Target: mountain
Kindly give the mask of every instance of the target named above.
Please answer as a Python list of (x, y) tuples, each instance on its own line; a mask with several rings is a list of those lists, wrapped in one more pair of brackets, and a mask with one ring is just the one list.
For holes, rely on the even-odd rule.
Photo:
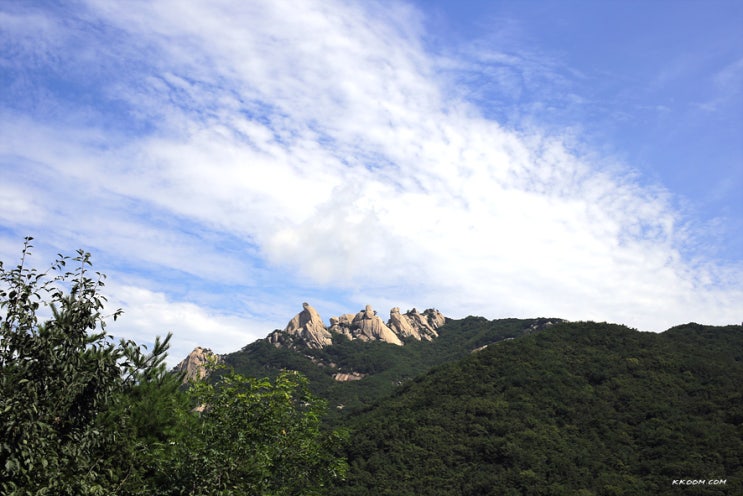
[(561, 320), (557, 319), (505, 319), (490, 321), (476, 316), (459, 320), (447, 319), (436, 309), (427, 309), (422, 312), (413, 309), (402, 313), (398, 307), (390, 309), (390, 319), (385, 323), (369, 305), (357, 312), (329, 318), (329, 326), (311, 305), (304, 303), (301, 311), (291, 318), (284, 329), (271, 332), (267, 337), (245, 346), (242, 350), (221, 356), (220, 360), (240, 374), (253, 377), (274, 377), (283, 369), (297, 370), (309, 378), (312, 392), (328, 401), (330, 409), (329, 422), (333, 422), (390, 394), (400, 385), (439, 365), (465, 357), (475, 350), (502, 340), (536, 332)]
[(394, 307), (385, 323), (371, 307), (330, 319), (328, 326), (310, 305), (306, 305), (284, 328), (219, 359), (241, 374), (256, 377), (274, 376), (284, 369), (297, 370), (309, 378), (312, 392), (329, 403), (328, 426), (348, 428), (351, 436), (345, 451), (351, 468), (347, 481), (327, 491), (331, 495), (584, 495), (743, 494), (743, 330), (743, 326), (714, 327), (688, 323), (659, 334), (640, 332), (620, 325), (552, 319), (448, 319), (435, 310), (401, 312)]
[[(660, 334), (640, 332), (617, 325), (591, 323), (561, 323), (538, 332), (493, 344), (458, 361), (450, 362), (408, 382), (372, 406), (345, 419), (352, 432), (347, 453), (351, 469), (347, 482), (329, 493), (343, 495), (588, 495), (743, 494), (743, 326), (712, 327), (692, 324), (677, 327)], [(693, 480), (694, 488), (678, 487)]]

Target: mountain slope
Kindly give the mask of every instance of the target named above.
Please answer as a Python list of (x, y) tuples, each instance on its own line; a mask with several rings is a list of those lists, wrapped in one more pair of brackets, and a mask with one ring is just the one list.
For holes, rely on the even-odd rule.
[(333, 334), (332, 344), (323, 347), (277, 346), (270, 341), (281, 342), (276, 336), (279, 331), (272, 333), (269, 339), (257, 341), (236, 352), (223, 357), (225, 363), (243, 375), (256, 377), (273, 376), (283, 369), (297, 370), (308, 377), (313, 393), (327, 400), (331, 409), (331, 420), (342, 414), (367, 406), (390, 394), (400, 385), (439, 365), (468, 356), (474, 349), (506, 339), (536, 332), (560, 320), (556, 319), (504, 319), (489, 321), (480, 317), (469, 317), (461, 320), (447, 319), (445, 324), (437, 329), (438, 336), (431, 340), (404, 339), (404, 346), (378, 341), (349, 340), (345, 335)]
[[(348, 481), (333, 494), (346, 495), (381, 495), (538, 494), (543, 495), (679, 494), (743, 494), (743, 327), (712, 328), (689, 323), (661, 334), (643, 333), (620, 326), (590, 323), (564, 323), (533, 335), (495, 344), (463, 360), (443, 366), (405, 385), (393, 396), (351, 419), (352, 435), (348, 453), (351, 469)], [(673, 480), (727, 480), (725, 485), (707, 485), (683, 489), (673, 485)]]

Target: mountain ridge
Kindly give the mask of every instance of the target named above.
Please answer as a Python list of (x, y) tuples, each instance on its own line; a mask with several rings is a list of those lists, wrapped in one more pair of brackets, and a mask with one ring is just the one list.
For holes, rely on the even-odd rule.
[[(367, 340), (328, 330), (339, 321), (325, 327), (332, 340), (323, 346), (306, 346), (300, 329), (317, 318), (311, 315), (295, 316), (284, 330), (295, 339), (277, 343), (266, 338), (246, 345), (243, 349), (220, 357), (228, 367), (248, 377), (271, 377), (283, 370), (297, 370), (308, 378), (313, 393), (327, 402), (326, 426), (349, 428), (350, 441), (345, 451), (351, 467), (348, 479), (327, 492), (340, 495), (569, 494), (677, 494), (671, 483), (684, 477), (724, 481), (726, 485), (698, 488), (694, 494), (738, 494), (743, 482), (743, 398), (737, 385), (743, 381), (743, 326), (708, 326), (692, 323), (675, 326), (661, 333), (642, 332), (619, 324), (567, 321), (551, 318), (489, 320), (483, 317), (447, 318), (431, 339), (404, 338), (402, 346), (357, 329)], [(363, 309), (362, 318), (373, 321), (373, 310)]]
[[(390, 311), (390, 319), (385, 323), (370, 304), (356, 313), (343, 314), (329, 319), (330, 326), (326, 326), (320, 314), (308, 303), (303, 302), (303, 309), (290, 320), (283, 330), (277, 329), (258, 341), (265, 341), (278, 348), (285, 348), (300, 351), (319, 350), (331, 345), (340, 336), (352, 341), (357, 340), (365, 342), (382, 342), (401, 346), (410, 341), (430, 341), (438, 337), (437, 329), (445, 324), (447, 318), (435, 308), (428, 308), (421, 313), (415, 308), (401, 313), (399, 307), (393, 307)], [(207, 374), (206, 367), (210, 358), (221, 360), (225, 355), (217, 356), (208, 348), (198, 346), (173, 369), (186, 374), (186, 380), (203, 377)], [(352, 371), (347, 373), (339, 372), (336, 376), (337, 380), (356, 380), (365, 375)]]
[(346, 419), (351, 438), (346, 451), (351, 469), (347, 480), (329, 493), (341, 495), (457, 495), (461, 494), (548, 495), (679, 495), (679, 480), (703, 481), (691, 493), (710, 495), (743, 495), (743, 400), (739, 386), (743, 381), (743, 326), (707, 326), (691, 323), (674, 327), (662, 333), (641, 332), (622, 325), (590, 322), (566, 322), (533, 334), (499, 343), (458, 361), (449, 362), (412, 380), (370, 407)]
[[(291, 319), (287, 325), (288, 334), (279, 329), (270, 334), (281, 336), (284, 341), (274, 342), (268, 337), (257, 340), (232, 353), (220, 355), (221, 362), (228, 368), (247, 377), (275, 377), (283, 370), (297, 371), (308, 378), (310, 390), (329, 404), (328, 423), (333, 423), (339, 418), (371, 405), (379, 399), (391, 393), (398, 387), (436, 366), (466, 357), (479, 348), (507, 339), (535, 333), (558, 323), (562, 319), (548, 318), (518, 319), (514, 318), (488, 320), (482, 317), (469, 316), (462, 319), (447, 319), (437, 311), (423, 312), (411, 310), (403, 314), (393, 307), (391, 313), (420, 319), (416, 315), (438, 316), (443, 325), (435, 328), (436, 336), (423, 329), (420, 341), (413, 336), (402, 336), (402, 345), (374, 339), (351, 339), (346, 333), (332, 332), (332, 343), (324, 346), (304, 346), (304, 341), (297, 331), (305, 323), (312, 320), (311, 315)], [(360, 314), (367, 315), (365, 308)]]

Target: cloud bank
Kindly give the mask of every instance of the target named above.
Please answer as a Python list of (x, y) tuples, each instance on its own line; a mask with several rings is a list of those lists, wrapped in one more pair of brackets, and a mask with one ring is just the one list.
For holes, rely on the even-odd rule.
[[(4, 62), (16, 99), (5, 99), (0, 117), (0, 157), (4, 180), (0, 188), (3, 260), (15, 236), (33, 234), (51, 250), (69, 250), (83, 244), (104, 260), (129, 325), (137, 336), (175, 331), (174, 355), (181, 356), (198, 343), (228, 352), (285, 324), (306, 298), (327, 318), (370, 302), (382, 311), (392, 306), (436, 306), (449, 316), (545, 316), (613, 321), (653, 331), (691, 320), (720, 324), (740, 321), (742, 270), (706, 256), (673, 195), (659, 186), (648, 185), (627, 166), (589, 150), (573, 132), (546, 131), (533, 122), (516, 130), (489, 118), (463, 97), (462, 78), (452, 74), (452, 68), (474, 68), (486, 60), (454, 60), (428, 50), (420, 12), (397, 3), (301, 2), (129, 2), (122, 4), (90, 1), (70, 15), (43, 9), (21, 9), (2, 14)], [(52, 75), (39, 82), (40, 71)]]

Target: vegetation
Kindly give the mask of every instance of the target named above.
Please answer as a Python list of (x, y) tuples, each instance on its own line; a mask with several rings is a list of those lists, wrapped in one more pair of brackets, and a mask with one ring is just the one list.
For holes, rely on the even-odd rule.
[[(332, 408), (326, 418), (331, 423), (339, 423), (342, 417), (369, 406), (390, 395), (401, 385), (437, 366), (466, 357), (476, 348), (503, 340), (537, 332), (560, 319), (501, 319), (490, 321), (481, 317), (468, 317), (460, 320), (449, 320), (439, 331), (440, 336), (431, 342), (410, 340), (402, 347), (387, 343), (349, 340), (343, 336), (335, 336), (333, 345), (320, 350), (305, 349), (297, 350), (278, 348), (263, 340), (252, 343), (241, 350), (226, 356), (225, 361), (237, 371), (246, 376), (260, 377), (264, 375), (275, 376), (283, 369), (297, 370), (310, 379), (310, 387), (313, 393), (326, 400)], [(367, 376), (361, 381), (337, 382), (332, 375), (339, 372), (358, 372)]]
[[(221, 495), (244, 494), (289, 495), (317, 494), (331, 479), (344, 475), (344, 461), (335, 455), (341, 437), (320, 430), (319, 423), (324, 404), (308, 393), (305, 380), (297, 374), (282, 374), (274, 381), (249, 379), (233, 373), (223, 374), (215, 384), (198, 383), (183, 391), (181, 378), (166, 371), (164, 364), (170, 336), (156, 340), (152, 352), (130, 341), (115, 342), (105, 331), (108, 318), (116, 320), (121, 310), (104, 315), (106, 298), (100, 293), (105, 276), (91, 272), (90, 255), (80, 250), (73, 259), (61, 256), (46, 273), (26, 266), (32, 247), (27, 237), (20, 264), (8, 271), (0, 262), (0, 448), (0, 492), (4, 495)], [(75, 264), (72, 271), (65, 271), (68, 263)]]
[(674, 479), (725, 479), (726, 485), (695, 487), (693, 494), (740, 494), (743, 476), (743, 327), (712, 328), (692, 324), (675, 328), (661, 334), (643, 333), (616, 325), (585, 323), (561, 324), (537, 334), (496, 344), (464, 360), (441, 367), (401, 388), (395, 395), (351, 419), (352, 432), (348, 450), (350, 474), (334, 495), (444, 495), (479, 494), (548, 495), (676, 494), (679, 488), (672, 485)]
[[(166, 371), (164, 364), (170, 336), (156, 340), (151, 351), (131, 341), (116, 341), (106, 332), (106, 324), (122, 312), (105, 313), (104, 276), (91, 270), (90, 255), (80, 250), (75, 258), (60, 257), (45, 273), (26, 266), (31, 248), (29, 237), (19, 265), (7, 270), (0, 262), (0, 494), (7, 495), (344, 495), (587, 495), (742, 494), (743, 477), (743, 326), (713, 327), (689, 324), (659, 334), (643, 333), (617, 325), (510, 319), (489, 321), (478, 317), (447, 321), (435, 342), (409, 342), (404, 347), (342, 339), (322, 350), (288, 350), (260, 341), (226, 357), (227, 368), (213, 372), (210, 381), (182, 385), (182, 377)], [(678, 488), (674, 479), (725, 480), (726, 484)], [(331, 375), (340, 371), (368, 374), (360, 381), (336, 382)], [(326, 415), (326, 404), (348, 407)]]
[(198, 427), (187, 440), (179, 445), (176, 470), (170, 471), (178, 476), (170, 485), (181, 484), (176, 494), (277, 495), (322, 494), (322, 489), (335, 478), (341, 477), (346, 471), (345, 460), (335, 456), (344, 437), (337, 431), (326, 435), (320, 430), (320, 421), (326, 405), (308, 393), (306, 378), (294, 372), (283, 372), (274, 380), (249, 378), (233, 373), (222, 375), (217, 385), (204, 382), (197, 383), (191, 391), (192, 397), (204, 408)]

